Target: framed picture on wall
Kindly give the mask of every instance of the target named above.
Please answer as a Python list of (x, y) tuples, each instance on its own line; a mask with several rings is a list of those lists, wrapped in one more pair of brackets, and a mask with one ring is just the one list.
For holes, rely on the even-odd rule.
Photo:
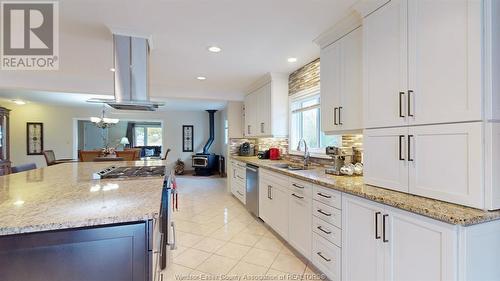
[(27, 125), (27, 155), (42, 155), (43, 153), (43, 123), (35, 122), (28, 122)]
[(182, 126), (183, 130), (182, 134), (183, 142), (183, 152), (193, 152), (193, 148), (194, 144), (193, 143), (194, 129), (193, 125), (184, 125)]

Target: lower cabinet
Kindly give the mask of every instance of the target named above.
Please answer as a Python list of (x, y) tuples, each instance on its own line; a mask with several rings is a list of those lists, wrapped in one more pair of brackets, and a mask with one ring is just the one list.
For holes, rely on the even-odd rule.
[(287, 178), (283, 176), (267, 172), (261, 170), (259, 177), (259, 217), (263, 220), (284, 239), (288, 239), (289, 227), (289, 195), (287, 189), (286, 182)]
[(289, 227), (288, 242), (297, 250), (309, 260), (311, 256), (311, 233), (312, 217), (311, 213), (312, 199), (306, 196), (297, 194), (292, 191), (289, 194)]
[(244, 204), (246, 204), (246, 165), (240, 161), (232, 160), (231, 163), (229, 174), (230, 189), (232, 194), (237, 198)]
[(456, 227), (420, 216), (349, 195), (343, 195), (342, 261), (342, 280), (350, 281), (361, 280), (456, 280), (457, 268), (456, 264), (458, 231)]

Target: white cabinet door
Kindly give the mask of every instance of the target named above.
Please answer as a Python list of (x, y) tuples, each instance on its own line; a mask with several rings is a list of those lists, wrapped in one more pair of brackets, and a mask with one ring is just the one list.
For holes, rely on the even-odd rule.
[[(392, 0), (368, 16), (364, 19), (363, 30), (364, 35), (363, 40), (363, 108), (364, 128), (371, 128), (397, 126), (405, 125), (407, 121), (406, 117), (406, 90), (408, 89), (407, 74), (407, 0)], [(403, 95), (399, 96), (401, 91)]]
[(380, 281), (384, 280), (383, 276), (384, 262), (384, 248), (382, 244), (382, 221), (383, 207), (379, 204), (375, 203), (348, 195), (344, 195), (342, 203), (343, 208), (342, 213), (342, 280), (349, 281)]
[(337, 130), (349, 131), (350, 130), (359, 130), (363, 128), (362, 119), (363, 114), (362, 105), (362, 28), (360, 27), (345, 36), (344, 38), (340, 39), (341, 49), (341, 82), (339, 114), (339, 125)]
[(273, 210), (271, 197), (270, 192), (271, 194), (271, 185), (266, 181), (261, 180), (263, 179), (259, 179), (259, 217), (270, 226), (272, 223)]
[(337, 115), (338, 115), (337, 111), (340, 104), (341, 78), (341, 55), (340, 44), (338, 41), (321, 50), (321, 82), (320, 86), (321, 88), (320, 92), (321, 100), (321, 130), (325, 132), (334, 131), (338, 125)]
[(477, 0), (408, 0), (408, 21), (409, 89), (413, 91), (411, 97), (410, 114), (415, 115), (409, 119), (411, 124), (428, 124), (482, 120), (481, 110), (482, 96), (481, 75), (482, 71), (481, 60), (482, 27), (481, 22), (482, 2)]
[(272, 136), (271, 127), (271, 82), (270, 82), (258, 90), (257, 97), (257, 119), (255, 131), (256, 135), (261, 136)]
[(385, 276), (384, 280), (393, 281), (403, 280), (408, 281), (435, 280), (457, 280), (455, 263), (455, 259), (457, 252), (456, 230), (454, 226), (443, 223), (403, 211), (387, 207), (387, 213), (386, 223), (387, 241), (384, 245), (385, 247)]
[(256, 119), (255, 108), (255, 99), (253, 94), (248, 94), (250, 95), (245, 96), (244, 104), (245, 108), (245, 126), (244, 130), (245, 132), (245, 136), (253, 136), (252, 131), (253, 127), (256, 122), (255, 117)]
[(404, 127), (399, 128), (377, 129), (370, 129), (364, 130), (364, 182), (371, 185), (378, 186), (403, 192), (408, 192), (408, 164), (407, 160), (408, 128)]
[(271, 189), (272, 219), (271, 227), (281, 236), (285, 239), (288, 239), (289, 223), (289, 210), (288, 206), (289, 202), (289, 194), (285, 189), (277, 188), (274, 185)]
[(411, 143), (408, 156), (409, 166), (409, 193), (479, 208), (484, 208), (483, 179), (483, 164), (482, 159), (484, 150), (482, 141), (483, 131), (483, 126), (481, 122), (466, 123), (410, 127), (409, 134)]
[(312, 216), (311, 211), (312, 205), (311, 198), (295, 193), (290, 193), (289, 206), (289, 229), (288, 242), (297, 250), (309, 260), (311, 256), (311, 250)]

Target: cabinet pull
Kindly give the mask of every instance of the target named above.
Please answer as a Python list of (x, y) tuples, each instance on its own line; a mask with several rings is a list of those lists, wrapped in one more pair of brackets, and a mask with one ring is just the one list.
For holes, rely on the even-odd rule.
[(415, 92), (412, 90), (408, 90), (408, 113), (407, 111), (408, 116), (413, 117), (415, 116), (411, 113), (411, 100), (412, 94)]
[(292, 197), (293, 196), (299, 199), (304, 199), (304, 197), (303, 196), (299, 196), (294, 193), (292, 193)]
[(304, 186), (299, 185), (294, 183), (293, 185), (292, 183), (293, 186), (301, 189), (304, 189)]
[(399, 92), (399, 117), (403, 118), (406, 116), (403, 113), (403, 108), (402, 104), (403, 100), (403, 95), (404, 97), (405, 92)]
[(333, 196), (322, 194), (324, 193), (319, 192), (316, 194), (322, 197), (327, 198), (328, 198), (328, 199), (332, 197)]
[(272, 188), (274, 188), (270, 185), (268, 186), (269, 188), (269, 195), (270, 193), (269, 199), (273, 200), (272, 192)]
[(244, 179), (244, 178), (238, 175), (237, 176), (238, 178), (242, 180)]
[(248, 125), (247, 128), (248, 133), (250, 136), (251, 131), (250, 127), (252, 126), (250, 125)]
[(341, 120), (341, 109), (343, 109), (343, 107), (339, 107), (338, 110), (338, 125), (343, 125), (343, 122)]
[(326, 234), (330, 234), (333, 232), (329, 231), (328, 231), (322, 228), (322, 226), (319, 226), (316, 228)]
[(413, 135), (408, 135), (408, 161), (412, 161), (413, 163), (414, 159), (411, 156), (411, 139), (415, 136)]
[(328, 258), (327, 258), (324, 256), (323, 256), (322, 252), (317, 252), (318, 257), (319, 256), (326, 261), (329, 262), (332, 260)]
[(376, 212), (375, 215), (375, 239), (377, 240), (381, 238), (379, 234), (378, 226), (379, 224), (378, 219), (381, 213), (382, 212)]
[(331, 216), (332, 214), (331, 213), (327, 213), (320, 209), (317, 209), (317, 213), (318, 212), (326, 216)]
[(264, 123), (261, 123), (261, 133), (264, 133)]
[(386, 243), (390, 241), (387, 239), (386, 238), (386, 220), (389, 215), (388, 214), (384, 214), (386, 215), (383, 215), (383, 242)]
[(402, 155), (402, 144), (405, 137), (404, 135), (399, 135), (399, 159), (400, 161), (404, 161), (405, 159)]
[(267, 197), (269, 199), (271, 199), (270, 190), (271, 186), (269, 184), (267, 187), (268, 191), (267, 194), (268, 192)]
[(243, 196), (243, 194), (239, 191), (236, 192), (241, 196)]
[(337, 112), (338, 108), (336, 106), (334, 109), (334, 125), (338, 125), (337, 120)]

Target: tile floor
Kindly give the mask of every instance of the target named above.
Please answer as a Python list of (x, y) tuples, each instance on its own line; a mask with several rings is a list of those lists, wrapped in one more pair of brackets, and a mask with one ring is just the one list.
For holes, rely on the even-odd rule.
[(262, 221), (253, 217), (238, 200), (226, 191), (226, 180), (218, 177), (202, 177), (182, 176), (177, 179), (179, 190), (179, 211), (174, 213), (173, 217), (177, 229), (178, 249), (173, 252), (172, 264), (167, 268), (163, 280), (209, 280), (220, 280), (221, 276), (225, 276), (229, 280), (240, 280), (247, 276), (264, 276), (271, 280), (282, 280), (319, 279), (313, 269), (276, 236), (266, 227)]

